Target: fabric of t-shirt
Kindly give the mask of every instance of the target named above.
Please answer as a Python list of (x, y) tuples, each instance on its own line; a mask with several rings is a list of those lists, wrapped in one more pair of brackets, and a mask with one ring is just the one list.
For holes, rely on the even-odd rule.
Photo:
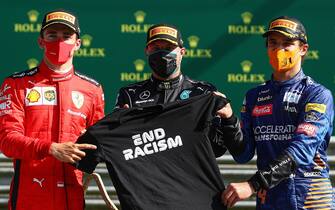
[(209, 140), (206, 135), (209, 125), (217, 110), (227, 103), (227, 99), (210, 94), (195, 97), (182, 101), (142, 108), (121, 109), (113, 112), (88, 129), (86, 133), (78, 139), (78, 143), (89, 143), (97, 146), (97, 150), (85, 150), (86, 156), (76, 164), (77, 168), (88, 173), (92, 173), (99, 162), (105, 162), (120, 202), (122, 210), (220, 210), (227, 209), (221, 204), (220, 195), (224, 187), (223, 181)]

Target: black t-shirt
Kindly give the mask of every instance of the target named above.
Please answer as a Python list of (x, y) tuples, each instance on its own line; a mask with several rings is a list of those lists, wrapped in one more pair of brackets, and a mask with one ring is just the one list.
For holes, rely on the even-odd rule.
[(223, 181), (209, 140), (206, 134), (212, 119), (218, 109), (228, 102), (224, 98), (207, 94), (181, 101), (141, 108), (119, 109), (108, 115), (87, 130), (87, 132), (78, 139), (78, 143), (90, 143), (97, 146), (97, 150), (86, 150), (86, 156), (77, 164), (77, 168), (88, 173), (92, 173), (99, 162), (106, 161), (107, 168), (116, 190), (123, 210), (221, 210), (225, 209), (220, 200), (220, 195), (224, 187)]

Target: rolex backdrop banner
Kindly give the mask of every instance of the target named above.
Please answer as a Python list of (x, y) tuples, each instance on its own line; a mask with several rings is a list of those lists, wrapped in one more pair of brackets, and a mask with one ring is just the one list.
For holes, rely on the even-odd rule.
[(15, 72), (23, 71), (36, 66), (42, 57), (42, 51), (38, 46), (37, 41), (44, 13), (57, 8), (62, 8), (72, 11), (77, 14), (81, 28), (82, 45), (80, 50), (76, 52), (74, 63), (77, 70), (99, 81), (103, 86), (105, 92), (106, 112), (110, 112), (114, 105), (116, 96), (120, 87), (149, 78), (150, 71), (144, 51), (147, 30), (152, 24), (161, 23), (169, 23), (177, 26), (181, 31), (187, 51), (182, 63), (182, 71), (192, 78), (211, 82), (222, 92), (232, 99), (233, 109), (238, 113), (246, 91), (270, 78), (272, 70), (268, 62), (264, 40), (261, 35), (266, 30), (268, 21), (278, 16), (283, 15), (294, 16), (302, 21), (306, 27), (310, 49), (304, 61), (304, 69), (306, 73), (333, 91), (335, 90), (335, 72), (332, 66), (334, 58), (335, 23), (334, 18), (335, 2), (330, 0), (313, 1), (309, 0), (283, 0), (279, 1), (259, 0), (172, 0), (168, 1), (134, 0), (111, 1), (103, 0), (35, 0), (31, 1), (17, 0), (2, 0), (0, 9), (2, 17), (0, 21), (1, 47), (0, 81)]

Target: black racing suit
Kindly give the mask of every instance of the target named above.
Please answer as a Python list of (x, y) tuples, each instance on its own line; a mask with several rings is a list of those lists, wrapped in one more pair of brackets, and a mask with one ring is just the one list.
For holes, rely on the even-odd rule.
[[(149, 79), (144, 81), (129, 85), (120, 89), (117, 97), (116, 108), (122, 108), (126, 103), (131, 107), (142, 107), (159, 104), (162, 104), (175, 101), (182, 100), (199, 95), (209, 93), (217, 90), (216, 87), (209, 83), (205, 82), (193, 80), (182, 74), (180, 76), (172, 80), (166, 81), (162, 81), (152, 77)], [(244, 150), (243, 135), (240, 126), (239, 120), (234, 115), (227, 119), (220, 118), (219, 116), (213, 119), (211, 127), (209, 130), (208, 136), (211, 141), (212, 147), (216, 157), (222, 156), (225, 152), (227, 147), (231, 155), (238, 155)]]

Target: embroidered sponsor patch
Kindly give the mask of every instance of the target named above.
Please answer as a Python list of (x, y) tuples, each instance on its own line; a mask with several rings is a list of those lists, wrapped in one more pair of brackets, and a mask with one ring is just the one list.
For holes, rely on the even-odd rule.
[(148, 100), (136, 101), (135, 100), (135, 104), (149, 103), (154, 102), (154, 99), (146, 99)]
[(83, 106), (84, 102), (84, 96), (81, 92), (77, 91), (72, 91), (72, 101), (76, 108), (79, 109)]
[(28, 88), (26, 89), (26, 93), (25, 102), (26, 106), (46, 105), (57, 105), (57, 95), (56, 88), (54, 87), (34, 87), (30, 89)]
[(273, 105), (271, 104), (267, 104), (269, 105), (255, 106), (252, 112), (252, 116), (256, 116), (256, 117), (260, 116), (271, 115), (273, 111)]
[(258, 95), (267, 94), (270, 92), (270, 89), (265, 89), (267, 90), (261, 90), (258, 94)]
[(25, 76), (32, 76), (38, 72), (38, 68), (35, 68), (27, 71), (15, 73), (10, 77), (14, 78), (21, 78)]
[(7, 84), (5, 84), (1, 90), (0, 88), (0, 96), (3, 96), (6, 91), (12, 87)]
[(180, 95), (180, 99), (185, 100), (183, 99), (188, 99), (190, 96), (191, 91), (189, 90), (183, 90), (181, 94)]
[(142, 92), (141, 92), (139, 96), (139, 97), (141, 100), (145, 100), (149, 98), (151, 94), (150, 91), (146, 90)]
[(6, 100), (8, 101), (0, 102), (0, 110), (7, 110), (11, 108), (11, 102), (12, 104), (11, 100)]
[(38, 102), (41, 97), (41, 93), (37, 90), (36, 89), (33, 89), (29, 90), (29, 91), (26, 98), (27, 99), (29, 103), (34, 103)]
[(291, 113), (297, 113), (298, 112), (296, 107), (292, 106), (284, 106), (284, 110)]
[(67, 112), (72, 115), (80, 117), (84, 119), (88, 118), (87, 117), (84, 113), (74, 111), (70, 109), (68, 109)]
[(298, 103), (300, 98), (302, 94), (301, 92), (285, 92), (284, 99), (283, 97), (283, 102), (295, 103), (296, 104)]
[(5, 92), (10, 89), (12, 88), (7, 84), (5, 84), (0, 91), (0, 116), (6, 115), (7, 114), (11, 114), (12, 110), (11, 109), (12, 100), (10, 99), (12, 98), (12, 94), (8, 93)]
[(321, 113), (325, 113), (326, 111), (326, 106), (325, 104), (313, 103), (307, 103), (305, 107), (305, 112), (314, 111)]
[(309, 112), (305, 114), (304, 119), (306, 122), (317, 122), (319, 119), (319, 117), (317, 113), (315, 112)]
[(315, 136), (317, 129), (317, 127), (316, 126), (309, 123), (302, 123), (301, 125), (300, 123), (296, 130), (296, 133), (299, 133), (304, 134), (308, 136), (312, 136), (311, 137)]
[(62, 188), (65, 186), (64, 182), (62, 181), (57, 181), (57, 187)]
[(48, 90), (44, 92), (44, 97), (47, 101), (51, 101), (50, 102), (55, 100), (56, 94), (54, 90)]
[(268, 101), (266, 100), (271, 100), (272, 98), (272, 96), (270, 95), (269, 95), (262, 97), (258, 97), (257, 100), (259, 102)]

